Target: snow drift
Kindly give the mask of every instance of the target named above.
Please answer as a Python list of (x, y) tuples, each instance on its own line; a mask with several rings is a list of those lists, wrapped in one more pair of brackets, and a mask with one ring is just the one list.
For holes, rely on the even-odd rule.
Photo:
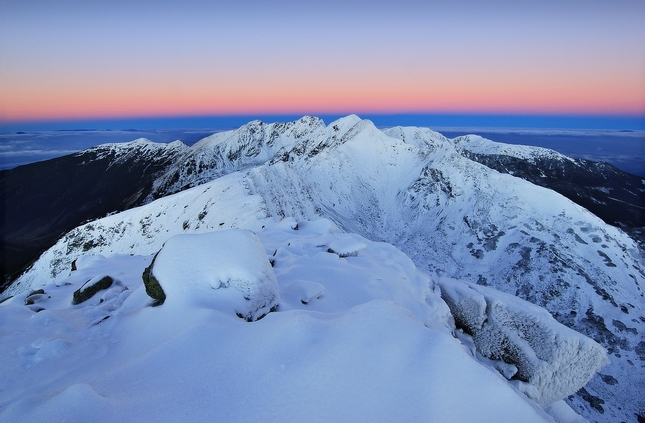
[[(549, 422), (551, 417), (497, 374), (474, 359), (453, 335), (450, 313), (432, 280), (418, 270), (407, 256), (389, 244), (368, 241), (357, 235), (351, 235), (354, 254), (343, 257), (327, 251), (330, 245), (349, 247), (348, 238), (330, 221), (298, 222), (289, 219), (256, 232), (233, 230), (172, 237), (161, 250), (152, 267), (168, 295), (165, 304), (152, 308), (140, 275), (152, 262), (153, 256), (110, 255), (81, 257), (76, 271), (43, 287), (42, 311), (36, 313), (25, 306), (26, 292), (0, 303), (0, 415), (0, 421), (93, 422), (260, 421), (404, 421), (517, 422)], [(239, 297), (278, 298), (274, 288), (285, 294), (277, 310), (258, 321), (245, 322), (219, 301), (231, 294), (234, 306), (247, 301)], [(73, 292), (91, 280), (107, 274), (119, 279), (127, 290), (102, 289), (81, 304), (72, 304)], [(564, 414), (576, 416), (563, 402)], [(267, 253), (275, 260), (273, 269), (268, 263)]]

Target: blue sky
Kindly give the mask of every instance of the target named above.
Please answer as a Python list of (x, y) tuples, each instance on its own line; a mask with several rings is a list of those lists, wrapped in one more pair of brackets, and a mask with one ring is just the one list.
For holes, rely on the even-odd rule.
[(277, 1), (239, 0), (235, 2), (193, 0), (175, 1), (0, 0), (0, 92), (0, 122), (223, 115), (228, 116), (379, 114), (544, 115), (645, 116), (645, 2), (641, 0), (595, 0), (494, 1), (457, 0), (445, 2), (337, 0), (323, 1)]

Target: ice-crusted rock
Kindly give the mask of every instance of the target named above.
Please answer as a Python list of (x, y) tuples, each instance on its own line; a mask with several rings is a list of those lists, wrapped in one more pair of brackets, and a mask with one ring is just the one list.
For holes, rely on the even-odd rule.
[(367, 246), (364, 240), (357, 236), (352, 234), (347, 234), (346, 236), (340, 237), (329, 244), (328, 252), (335, 254), (342, 258), (359, 255), (357, 254)]
[(477, 351), (485, 357), (495, 360), (502, 360), (517, 366), (518, 371), (515, 378), (528, 383), (533, 387), (523, 388), (524, 392), (541, 406), (548, 406), (576, 392), (588, 382), (600, 368), (609, 363), (605, 349), (593, 340), (558, 323), (546, 310), (515, 297), (492, 289), (447, 278), (441, 278), (438, 282), (442, 291), (442, 297), (451, 310), (457, 325), (472, 334)]
[(187, 302), (192, 306), (231, 310), (240, 317), (248, 321), (255, 321), (276, 309), (279, 303), (279, 290), (276, 279), (263, 247), (253, 231), (235, 229), (223, 231), (197, 234), (178, 235), (169, 239), (156, 257), (151, 272), (160, 284), (166, 296), (164, 307), (185, 306)]

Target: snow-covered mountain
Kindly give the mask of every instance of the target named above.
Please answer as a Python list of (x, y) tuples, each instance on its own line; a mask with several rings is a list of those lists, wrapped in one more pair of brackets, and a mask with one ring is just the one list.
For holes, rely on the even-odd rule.
[[(417, 267), (446, 292), (460, 293), (438, 300), (454, 317), (462, 313), (463, 304), (479, 304), (473, 318), (455, 318), (459, 328), (473, 335), (473, 348), (486, 357), (516, 363), (521, 359), (484, 352), (487, 337), (509, 337), (495, 328), (484, 330), (471, 322), (500, 320), (488, 311), (497, 303), (513, 303), (492, 287), (546, 308), (559, 322), (593, 339), (607, 348), (611, 362), (583, 388), (566, 399), (572, 407), (592, 421), (632, 421), (645, 416), (643, 364), (645, 360), (644, 268), (639, 247), (628, 235), (557, 192), (530, 182), (531, 178), (518, 170), (530, 163), (532, 174), (544, 164), (576, 162), (549, 150), (517, 146), (506, 146), (472, 136), (451, 140), (426, 128), (403, 128), (377, 129), (372, 123), (350, 115), (326, 126), (319, 119), (307, 117), (291, 123), (266, 125), (255, 121), (237, 130), (208, 137), (191, 148), (179, 146), (162, 175), (155, 178), (145, 196), (151, 203), (81, 225), (66, 234), (8, 289), (7, 294), (24, 295), (53, 280), (59, 286), (74, 277), (71, 262), (91, 254), (132, 254), (153, 257), (172, 236), (187, 233), (204, 233), (234, 228), (250, 229), (258, 233), (286, 217), (307, 223), (325, 217), (346, 234), (355, 233), (367, 240), (392, 244), (409, 256)], [(543, 407), (554, 398), (529, 393), (538, 383), (522, 370), (515, 375), (516, 389), (524, 382), (531, 386), (523, 390)], [(325, 287), (339, 273), (332, 267), (317, 283)], [(521, 336), (527, 336), (526, 323), (516, 324), (506, 320)], [(558, 330), (547, 329), (557, 339), (569, 339)], [(277, 277), (281, 295), (287, 289)], [(537, 362), (550, 362), (538, 353)], [(333, 252), (328, 240), (320, 244)], [(378, 298), (392, 301), (398, 294)], [(311, 293), (312, 286), (296, 288)], [(417, 312), (416, 318), (429, 325)]]
[[(542, 148), (510, 145), (494, 142), (475, 135), (455, 138), (454, 142), (465, 156), (500, 172), (519, 177), (540, 186), (552, 189), (591, 211), (608, 223), (628, 230), (644, 228), (645, 224), (645, 186), (642, 178), (624, 172), (606, 163), (570, 158), (554, 151)], [(630, 233), (638, 234), (637, 230)]]

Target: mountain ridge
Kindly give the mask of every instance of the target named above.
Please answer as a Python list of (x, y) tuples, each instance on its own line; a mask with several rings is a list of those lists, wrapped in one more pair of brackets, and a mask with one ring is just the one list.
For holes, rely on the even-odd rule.
[(145, 139), (138, 139), (129, 143), (100, 145), (81, 152), (0, 172), (0, 189), (2, 193), (0, 208), (2, 213), (0, 231), (2, 239), (1, 266), (2, 279), (0, 283), (2, 290), (31, 262), (41, 253), (55, 243), (58, 238), (81, 223), (142, 204), (155, 178), (188, 146), (178, 141), (169, 144), (155, 143)]
[[(609, 225), (581, 206), (550, 189), (511, 174), (511, 168), (500, 171), (471, 158), (471, 154), (497, 158), (490, 152), (496, 145), (485, 145), (487, 153), (464, 153), (467, 139), (451, 140), (425, 128), (395, 128), (381, 130), (353, 115), (323, 126), (313, 117), (291, 126), (304, 129), (296, 136), (275, 137), (264, 156), (248, 142), (238, 142), (231, 131), (205, 141), (195, 150), (216, 152), (194, 160), (197, 174), (202, 162), (204, 173), (177, 185), (158, 185), (159, 199), (146, 205), (80, 226), (59, 240), (16, 284), (27, 289), (38, 283), (38, 275), (65, 276), (74, 257), (90, 254), (123, 253), (154, 254), (171, 234), (208, 231), (239, 227), (257, 230), (260, 224), (290, 216), (298, 220), (330, 219), (343, 230), (360, 234), (370, 240), (390, 242), (409, 255), (421, 270), (436, 278), (447, 276), (482, 285), (488, 285), (547, 308), (558, 321), (593, 338), (608, 349), (613, 362), (568, 403), (577, 410), (602, 422), (643, 413), (643, 401), (636, 396), (645, 383), (634, 367), (645, 359), (642, 355), (645, 345), (638, 336), (645, 330), (643, 312), (643, 290), (645, 275), (638, 245), (622, 231)], [(556, 162), (577, 163), (554, 152), (515, 147), (504, 155), (534, 165), (544, 152)], [(241, 212), (233, 221), (219, 221), (229, 208)], [(259, 140), (270, 139), (275, 127), (264, 126)], [(253, 123), (237, 134), (249, 134), (265, 125)], [(228, 148), (238, 153), (231, 158), (221, 153)], [(182, 167), (180, 159), (169, 165)], [(191, 151), (185, 151), (182, 157), (191, 158)], [(194, 188), (180, 190), (193, 182)]]

